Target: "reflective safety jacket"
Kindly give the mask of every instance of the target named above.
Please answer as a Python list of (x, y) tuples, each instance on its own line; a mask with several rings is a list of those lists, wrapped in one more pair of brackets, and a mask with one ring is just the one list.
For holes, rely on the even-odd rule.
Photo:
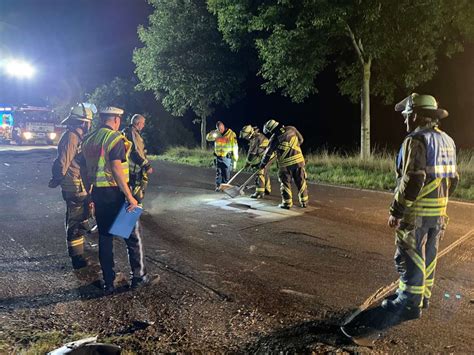
[(399, 152), (397, 159), (397, 185), (393, 202), (390, 209), (390, 213), (397, 218), (407, 218), (411, 220), (415, 217), (431, 217), (446, 216), (446, 210), (449, 196), (454, 192), (459, 179), (456, 164), (456, 148), (453, 139), (435, 126), (418, 128), (406, 137)]
[(123, 130), (123, 133), (128, 140), (133, 144), (130, 155), (129, 162), (130, 173), (136, 174), (142, 170), (142, 169), (146, 171), (150, 166), (149, 162), (146, 155), (145, 146), (143, 138), (138, 130), (132, 124)]
[(67, 131), (64, 132), (59, 141), (57, 151), (57, 156), (52, 165), (52, 178), (60, 184), (62, 191), (83, 195), (87, 194), (82, 181), (80, 171), (80, 165), (77, 158), (81, 151), (81, 144), (83, 137), (83, 129), (80, 127), (68, 127)]
[(118, 185), (113, 176), (109, 159), (109, 153), (114, 146), (122, 139), (125, 145), (127, 161), (122, 162), (122, 167), (127, 183), (129, 180), (129, 170), (128, 157), (130, 152), (131, 144), (121, 132), (113, 130), (106, 126), (102, 126), (90, 134), (85, 137), (82, 147), (83, 155), (86, 163), (88, 180), (94, 187), (109, 187), (118, 186)]
[(213, 138), (214, 139), (214, 152), (217, 157), (225, 157), (230, 158), (235, 161), (239, 160), (238, 159), (238, 144), (236, 134), (232, 130), (228, 128), (222, 135), (218, 133), (217, 137)]
[(277, 128), (277, 130), (270, 139), (269, 147), (262, 161), (261, 165), (266, 165), (270, 160), (274, 151), (277, 155), (277, 162), (280, 169), (292, 166), (296, 166), (301, 167), (305, 166), (305, 162), (300, 145), (303, 143), (303, 138), (299, 131), (294, 126), (282, 126)]
[(259, 164), (269, 144), (268, 138), (257, 130), (256, 129), (255, 133), (249, 141), (249, 148), (247, 158), (247, 164), (251, 166)]

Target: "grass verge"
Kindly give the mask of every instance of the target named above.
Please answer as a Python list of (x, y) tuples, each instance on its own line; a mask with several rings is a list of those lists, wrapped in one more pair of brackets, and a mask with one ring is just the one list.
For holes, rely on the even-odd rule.
[[(395, 155), (387, 152), (376, 153), (368, 160), (362, 160), (356, 155), (337, 154), (325, 151), (305, 155), (308, 180), (312, 181), (338, 185), (377, 190), (392, 190), (395, 185), (394, 165)], [(167, 150), (164, 154), (157, 156), (157, 159), (167, 161), (202, 167), (213, 167), (213, 151), (196, 148), (174, 147)], [(458, 158), (458, 164), (461, 181), (453, 197), (465, 200), (474, 201), (474, 151), (466, 150), (460, 152)], [(245, 159), (241, 158), (238, 163), (238, 170), (242, 167)], [(277, 171), (276, 164), (272, 164), (272, 171), (275, 175)], [(242, 158), (246, 155), (241, 153)]]

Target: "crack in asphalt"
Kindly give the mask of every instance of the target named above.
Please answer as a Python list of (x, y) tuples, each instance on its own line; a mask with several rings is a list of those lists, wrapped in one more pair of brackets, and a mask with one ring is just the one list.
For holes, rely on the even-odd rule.
[(208, 293), (212, 295), (217, 296), (219, 300), (231, 302), (231, 297), (213, 288), (180, 271), (170, 266), (165, 262), (153, 257), (147, 255), (145, 258), (156, 265), (161, 269), (168, 272), (172, 273), (181, 278), (199, 287), (204, 290)]

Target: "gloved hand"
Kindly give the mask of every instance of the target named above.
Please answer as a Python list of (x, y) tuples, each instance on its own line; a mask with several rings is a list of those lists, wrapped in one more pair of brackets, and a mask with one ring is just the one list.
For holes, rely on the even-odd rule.
[(60, 185), (60, 180), (57, 180), (53, 178), (51, 178), (48, 184), (48, 187), (51, 188), (55, 188)]

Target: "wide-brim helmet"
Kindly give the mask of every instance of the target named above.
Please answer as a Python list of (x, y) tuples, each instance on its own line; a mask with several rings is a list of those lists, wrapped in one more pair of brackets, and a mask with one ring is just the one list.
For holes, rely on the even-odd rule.
[(401, 112), (404, 117), (406, 117), (413, 113), (419, 113), (424, 116), (436, 119), (442, 119), (448, 117), (449, 113), (445, 109), (439, 108), (438, 102), (433, 96), (429, 95), (420, 95), (416, 93), (412, 93), (412, 94), (405, 98), (401, 101), (395, 105), (395, 111)]

